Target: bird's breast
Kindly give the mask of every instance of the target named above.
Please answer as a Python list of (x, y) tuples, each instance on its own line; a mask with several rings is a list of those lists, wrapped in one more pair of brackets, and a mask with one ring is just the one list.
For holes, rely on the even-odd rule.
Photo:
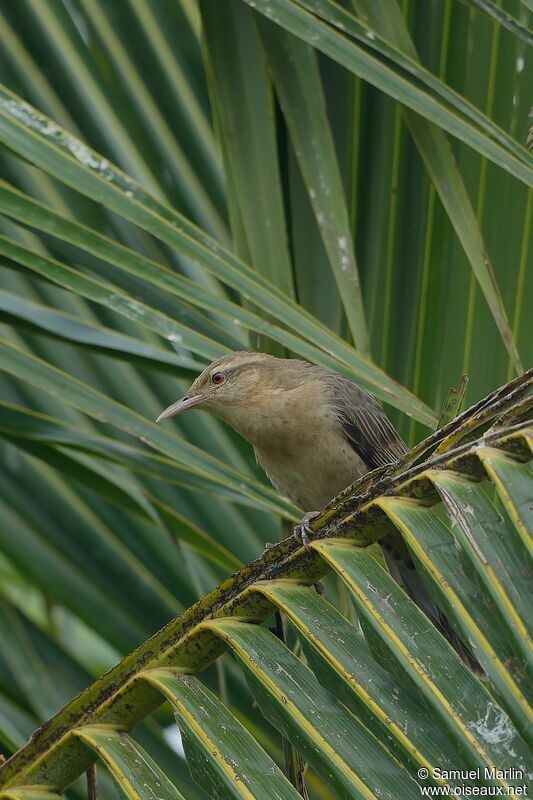
[(339, 492), (367, 471), (366, 465), (345, 439), (340, 430), (321, 434), (301, 436), (296, 438), (289, 436), (279, 440), (272, 440), (266, 445), (254, 447), (257, 459), (276, 488), (287, 496), (304, 511), (313, 511), (321, 509)]
[(275, 486), (304, 511), (315, 511), (325, 506), (331, 498), (367, 471), (366, 465), (346, 439), (325, 385), (321, 380), (308, 381), (289, 390), (262, 392), (242, 403), (234, 403), (214, 411), (253, 445), (257, 459)]

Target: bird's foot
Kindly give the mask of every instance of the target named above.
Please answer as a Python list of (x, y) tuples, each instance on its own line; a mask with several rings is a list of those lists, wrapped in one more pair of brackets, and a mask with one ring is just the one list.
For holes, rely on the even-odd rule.
[(310, 523), (319, 516), (321, 512), (315, 511), (306, 513), (300, 522), (293, 528), (293, 534), (296, 541), (305, 547), (309, 544), (310, 539), (313, 532), (310, 527)]
[(268, 543), (265, 543), (264, 549), (261, 555), (262, 556), (264, 556), (268, 551), (274, 547), (276, 543), (266, 542)]

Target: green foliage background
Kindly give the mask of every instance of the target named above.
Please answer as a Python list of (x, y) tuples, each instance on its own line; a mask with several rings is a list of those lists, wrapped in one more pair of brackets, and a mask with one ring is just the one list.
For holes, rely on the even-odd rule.
[[(160, 431), (150, 423), (208, 361), (230, 349), (259, 349), (307, 357), (358, 379), (379, 396), (407, 441), (412, 444), (433, 427), (451, 386), (468, 373), (467, 403), (475, 401), (532, 362), (532, 161), (525, 148), (533, 82), (529, 0), (487, 4), (512, 16), (506, 28), (479, 9), (476, 1), (356, 0), (341, 7), (333, 3), (166, 0), (21, 0), (1, 5), (0, 171), (0, 345), (1, 525), (0, 738), (7, 753), (20, 746), (34, 728), (99, 673), (282, 534), (280, 519), (296, 520), (298, 511), (266, 485), (246, 444), (205, 414), (190, 414)], [(252, 708), (250, 694), (233, 662), (226, 655), (206, 677), (266, 747), (279, 756), (278, 739)], [(202, 796), (161, 735), (171, 716), (167, 709), (138, 733), (168, 775), (188, 785), (190, 799)], [(317, 778), (311, 787), (318, 797), (329, 795)]]

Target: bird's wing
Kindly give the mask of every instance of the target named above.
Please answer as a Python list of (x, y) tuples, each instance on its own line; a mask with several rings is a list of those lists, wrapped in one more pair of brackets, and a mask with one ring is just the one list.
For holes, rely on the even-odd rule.
[[(335, 377), (330, 384), (331, 399), (334, 403), (344, 435), (358, 454), (365, 462), (370, 470), (386, 465), (400, 458), (407, 450), (406, 446), (375, 399), (368, 392), (349, 380)], [(392, 576), (434, 623), (452, 645), (463, 660), (477, 673), (482, 674), (482, 670), (473, 654), (432, 598), (416, 569), (407, 546), (399, 530), (393, 531), (380, 540), (384, 559), (388, 569)]]
[(336, 409), (343, 432), (350, 444), (367, 465), (369, 470), (384, 466), (399, 459), (407, 450), (403, 441), (373, 396), (363, 388), (349, 380), (336, 376), (330, 385), (332, 400)]

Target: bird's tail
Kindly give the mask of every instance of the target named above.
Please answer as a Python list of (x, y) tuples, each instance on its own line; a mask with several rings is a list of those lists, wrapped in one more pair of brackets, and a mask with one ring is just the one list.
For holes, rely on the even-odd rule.
[(434, 601), (416, 570), (415, 565), (407, 547), (400, 533), (396, 531), (387, 535), (380, 542), (383, 555), (387, 568), (392, 576), (411, 598), (428, 617), (456, 651), (460, 657), (475, 673), (479, 674), (483, 672), (473, 653), (452, 626), (449, 620)]

